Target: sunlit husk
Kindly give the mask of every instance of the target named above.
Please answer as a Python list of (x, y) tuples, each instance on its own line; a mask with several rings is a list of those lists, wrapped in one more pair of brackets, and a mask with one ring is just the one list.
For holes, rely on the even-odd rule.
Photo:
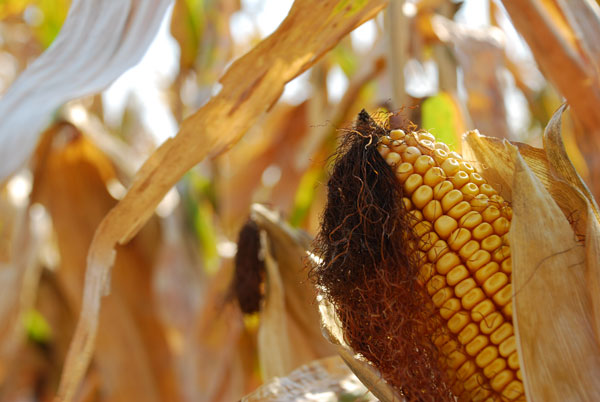
[(265, 261), (266, 280), (265, 299), (260, 314), (260, 324), (258, 332), (258, 353), (263, 378), (267, 380), (277, 376), (285, 376), (298, 367), (314, 360), (335, 354), (334, 348), (321, 337), (318, 312), (313, 301), (315, 297), (314, 289), (307, 279), (307, 270), (304, 263), (311, 239), (306, 233), (292, 228), (275, 213), (260, 204), (253, 204), (251, 217), (256, 222), (261, 234), (261, 253)]
[(481, 162), (480, 170), (490, 181), (500, 181), (507, 197), (512, 200), (513, 218), (509, 236), (512, 250), (514, 316), (519, 352), (526, 391), (529, 400), (557, 401), (568, 400), (598, 400), (600, 396), (600, 351), (598, 347), (598, 260), (598, 233), (597, 206), (591, 194), (576, 172), (568, 158), (560, 134), (561, 115), (565, 107), (557, 111), (546, 129), (543, 151), (521, 144), (514, 145), (483, 137), (472, 131), (465, 138), (465, 148)]

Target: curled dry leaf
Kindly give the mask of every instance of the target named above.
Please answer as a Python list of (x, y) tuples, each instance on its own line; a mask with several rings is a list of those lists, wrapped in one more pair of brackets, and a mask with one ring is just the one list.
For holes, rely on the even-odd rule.
[(165, 142), (143, 165), (125, 197), (110, 212), (101, 223), (90, 247), (84, 302), (76, 332), (66, 362), (59, 391), (59, 401), (71, 399), (89, 363), (97, 330), (101, 296), (107, 292), (110, 268), (114, 264), (115, 254), (114, 248), (117, 243), (124, 243), (131, 239), (151, 216), (155, 208), (167, 192), (184, 173), (207, 156), (215, 156), (224, 151), (241, 138), (258, 117), (278, 99), (286, 83), (305, 71), (338, 42), (345, 35), (362, 23), (375, 16), (386, 4), (385, 0), (365, 1), (296, 0), (288, 16), (273, 34), (261, 42), (250, 52), (233, 63), (220, 81), (222, 85), (221, 91), (197, 112), (184, 121), (177, 136)]
[(335, 356), (314, 361), (295, 370), (284, 378), (275, 377), (252, 393), (242, 398), (243, 402), (273, 401), (284, 402), (315, 400), (337, 400), (352, 400), (364, 402), (375, 400), (353, 375), (343, 361), (339, 357)]
[(48, 123), (52, 113), (66, 101), (102, 90), (120, 75), (139, 61), (157, 32), (170, 0), (159, 0), (150, 2), (129, 0), (119, 1), (73, 0), (67, 18), (59, 34), (50, 47), (21, 74), (0, 100), (0, 182), (15, 171), (29, 158), (38, 140), (41, 131)]
[(333, 347), (321, 335), (319, 315), (315, 301), (315, 289), (308, 280), (308, 271), (304, 264), (307, 257), (307, 253), (312, 239), (305, 233), (292, 228), (280, 219), (278, 215), (259, 204), (254, 204), (252, 208), (252, 218), (257, 224), (261, 232), (262, 252), (265, 260), (266, 282), (265, 299), (260, 315), (260, 325), (258, 335), (259, 358), (264, 379), (286, 375), (296, 368), (313, 360), (335, 354)]

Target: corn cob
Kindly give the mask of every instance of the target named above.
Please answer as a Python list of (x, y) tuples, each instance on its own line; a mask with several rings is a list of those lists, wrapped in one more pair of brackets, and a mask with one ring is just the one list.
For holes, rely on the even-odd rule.
[(474, 166), (467, 162), (428, 132), (422, 131), (405, 134), (403, 130), (392, 130), (388, 136), (381, 137), (378, 151), (395, 173), (404, 190), (402, 202), (413, 218), (412, 225), (419, 242), (417, 251), (420, 263), (419, 283), (425, 287), (444, 322), (446, 331), (433, 339), (443, 358), (442, 364), (452, 385), (452, 391), (460, 401), (524, 401), (525, 397), (512, 323), (512, 267), (507, 233), (510, 227), (511, 208), (486, 180), (476, 172)]

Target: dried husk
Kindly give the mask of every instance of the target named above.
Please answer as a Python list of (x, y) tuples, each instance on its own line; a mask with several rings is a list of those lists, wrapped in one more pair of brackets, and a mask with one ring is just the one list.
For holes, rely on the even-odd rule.
[(276, 377), (242, 399), (243, 402), (263, 401), (276, 401), (281, 402), (314, 400), (318, 397), (328, 400), (358, 400), (366, 402), (375, 400), (362, 385), (338, 356), (334, 356), (314, 361), (295, 370), (284, 378)]
[(291, 228), (287, 223), (283, 222), (277, 214), (260, 204), (253, 204), (251, 217), (260, 229), (262, 253), (265, 261), (266, 281), (265, 299), (260, 314), (260, 324), (258, 332), (258, 350), (261, 369), (265, 380), (286, 375), (298, 367), (320, 358), (335, 355), (335, 350), (321, 335), (317, 307), (314, 301), (316, 295), (314, 288), (308, 280), (308, 270), (304, 264), (312, 238), (304, 232)]
[[(529, 401), (600, 400), (600, 359), (598, 313), (600, 306), (600, 269), (599, 265), (600, 237), (597, 204), (568, 158), (560, 134), (561, 117), (564, 106), (555, 113), (544, 134), (544, 149), (483, 136), (476, 131), (469, 132), (464, 136), (463, 154), (513, 207), (513, 219), (509, 234), (513, 264), (513, 303), (515, 329), (526, 396)], [(332, 306), (323, 300), (319, 302), (324, 333), (358, 377), (382, 401), (402, 400), (397, 392), (382, 380), (378, 370), (353, 352), (344, 341), (343, 331)]]

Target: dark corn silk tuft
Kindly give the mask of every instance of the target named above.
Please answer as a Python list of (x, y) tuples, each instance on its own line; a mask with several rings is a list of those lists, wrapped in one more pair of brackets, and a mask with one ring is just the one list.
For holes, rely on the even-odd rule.
[(420, 263), (414, 245), (419, 244), (411, 226), (412, 216), (408, 214), (402, 201), (403, 191), (393, 172), (378, 151), (377, 146), (381, 137), (387, 135), (387, 131), (381, 127), (363, 110), (359, 115), (354, 129), (347, 133), (338, 150), (328, 185), (328, 196), (320, 231), (315, 242), (315, 251), (324, 260), (311, 272), (326, 299), (333, 304), (342, 323), (346, 341), (355, 350), (376, 366), (386, 381), (397, 389), (410, 401), (454, 401), (444, 372), (439, 366), (439, 353), (432, 340), (442, 329), (442, 321), (435, 312), (429, 296), (418, 280)]
[(233, 295), (238, 302), (243, 313), (248, 314), (259, 312), (260, 308), (260, 304), (263, 296), (261, 287), (265, 274), (265, 269), (264, 262), (260, 257), (260, 233), (257, 224), (249, 218), (240, 231), (237, 246), (237, 252), (235, 258), (235, 272), (232, 287), (232, 291)]

